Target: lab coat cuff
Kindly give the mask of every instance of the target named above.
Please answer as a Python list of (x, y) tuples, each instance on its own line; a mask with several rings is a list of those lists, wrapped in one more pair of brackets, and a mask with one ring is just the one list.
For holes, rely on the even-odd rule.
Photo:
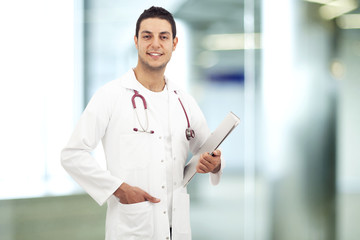
[(120, 186), (124, 181), (120, 179), (117, 179), (112, 186), (107, 189), (105, 194), (104, 194), (102, 198), (96, 199), (95, 200), (101, 207), (105, 202), (109, 201), (108, 200), (113, 194)]
[(223, 169), (225, 166), (225, 160), (224, 162), (222, 158), (221, 160), (221, 165), (220, 170), (216, 173), (210, 173), (209, 176), (210, 183), (213, 185), (215, 185), (219, 184), (223, 171)]
[(222, 172), (220, 169), (219, 172), (215, 173), (210, 173), (209, 180), (210, 178), (210, 182), (212, 185), (216, 185), (219, 184), (221, 178)]

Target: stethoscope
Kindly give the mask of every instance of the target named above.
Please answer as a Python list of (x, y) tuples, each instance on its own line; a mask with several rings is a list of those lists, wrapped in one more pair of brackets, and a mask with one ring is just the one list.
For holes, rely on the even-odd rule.
[[(141, 130), (137, 128), (133, 128), (134, 131), (137, 132), (143, 132), (152, 134), (155, 132), (152, 130), (148, 130), (148, 122), (149, 124), (147, 109), (147, 103), (144, 97), (136, 90), (134, 90), (134, 94), (131, 99), (134, 111), (135, 111), (137, 119), (141, 128)], [(136, 107), (135, 98), (138, 97), (142, 100), (144, 108), (146, 118), (146, 122), (145, 126), (143, 126), (139, 118)], [(179, 96), (178, 98), (179, 102), (182, 107), (183, 110), (187, 121), (187, 128), (185, 131), (186, 139), (189, 140), (190, 140), (195, 137), (195, 133), (193, 129), (190, 126), (190, 122), (187, 113), (183, 104)], [(174, 89), (175, 94), (177, 94), (177, 93)]]

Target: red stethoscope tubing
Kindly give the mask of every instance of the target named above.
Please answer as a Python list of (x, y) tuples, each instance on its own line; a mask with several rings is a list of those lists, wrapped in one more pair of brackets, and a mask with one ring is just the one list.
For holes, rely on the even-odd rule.
[[(190, 124), (188, 116), (183, 104), (180, 98), (178, 96), (178, 99), (182, 107), (187, 120), (188, 128), (190, 128)], [(176, 90), (175, 92), (174, 90), (175, 94), (177, 94)]]
[[(134, 90), (134, 94), (131, 99), (132, 105), (136, 113), (137, 118), (142, 130), (141, 132), (145, 132), (153, 134), (154, 132), (153, 130), (149, 131), (147, 131), (147, 127), (148, 127), (147, 125), (145, 129), (140, 122), (136, 111), (136, 107), (135, 98), (138, 97), (142, 100), (144, 108), (144, 109), (146, 112), (147, 123), (148, 126), (147, 108), (147, 103), (144, 97), (136, 90)], [(186, 137), (189, 141), (190, 139), (195, 137), (195, 133), (193, 129), (191, 129), (190, 124), (190, 122), (187, 113), (183, 104), (179, 96), (178, 98), (179, 102), (182, 107), (183, 110), (187, 121), (187, 128), (185, 132), (186, 136)], [(135, 128), (132, 130), (136, 131), (140, 131), (139, 129)], [(174, 90), (175, 94), (177, 94), (176, 90), (175, 92)]]
[[(179, 96), (178, 99), (182, 107), (187, 121), (188, 127), (185, 131), (185, 133), (187, 140), (190, 140), (191, 138), (195, 138), (195, 131), (190, 127), (190, 123), (187, 113), (183, 104)], [(176, 90), (174, 90), (175, 94), (177, 94)]]
[(143, 103), (144, 107), (144, 109), (147, 109), (147, 104), (145, 98), (140, 94), (139, 93), (137, 90), (134, 90), (134, 95), (133, 95), (131, 100), (132, 102), (133, 108), (136, 109), (136, 105), (135, 100), (136, 97), (140, 97)]

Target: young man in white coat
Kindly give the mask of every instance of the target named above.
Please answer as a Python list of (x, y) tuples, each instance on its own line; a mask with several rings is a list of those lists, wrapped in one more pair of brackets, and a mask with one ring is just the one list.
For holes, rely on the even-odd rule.
[[(138, 51), (138, 61), (137, 66), (118, 79), (108, 83), (96, 92), (85, 109), (67, 145), (63, 150), (61, 156), (62, 165), (67, 171), (91, 197), (101, 205), (106, 202), (108, 204), (106, 220), (106, 240), (120, 239), (159, 240), (163, 239), (184, 240), (191, 239), (189, 211), (189, 196), (186, 189), (182, 184), (184, 168), (189, 151), (195, 153), (210, 134), (206, 121), (199, 107), (192, 97), (177, 87), (175, 83), (164, 76), (165, 69), (178, 43), (174, 19), (168, 11), (159, 7), (151, 7), (141, 14), (136, 24), (135, 45)], [(208, 153), (201, 154), (197, 167), (197, 173), (210, 173), (210, 182), (214, 185), (219, 182), (221, 173), (221, 152), (217, 150), (213, 156)], [(90, 153), (102, 141), (106, 159), (106, 169), (101, 168)]]

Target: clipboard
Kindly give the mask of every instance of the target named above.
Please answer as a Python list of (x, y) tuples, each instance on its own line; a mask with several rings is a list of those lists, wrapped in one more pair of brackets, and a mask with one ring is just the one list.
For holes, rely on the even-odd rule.
[(236, 116), (233, 112), (229, 112), (229, 113), (215, 130), (211, 134), (197, 152), (190, 160), (186, 165), (184, 169), (184, 177), (182, 183), (182, 187), (186, 187), (187, 185), (196, 174), (196, 169), (197, 163), (201, 154), (207, 152), (211, 153), (216, 150), (237, 125), (240, 123), (240, 118)]

